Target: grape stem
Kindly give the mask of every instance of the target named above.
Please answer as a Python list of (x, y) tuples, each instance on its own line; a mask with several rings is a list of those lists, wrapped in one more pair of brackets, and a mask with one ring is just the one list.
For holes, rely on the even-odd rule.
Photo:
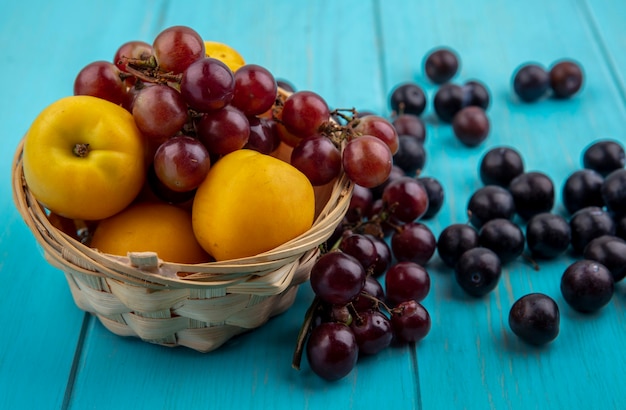
[(300, 370), (300, 366), (302, 357), (304, 350), (304, 346), (312, 327), (313, 320), (315, 311), (316, 311), (322, 302), (316, 295), (311, 304), (305, 314), (304, 321), (299, 331), (293, 356), (292, 363), (292, 367), (297, 370)]

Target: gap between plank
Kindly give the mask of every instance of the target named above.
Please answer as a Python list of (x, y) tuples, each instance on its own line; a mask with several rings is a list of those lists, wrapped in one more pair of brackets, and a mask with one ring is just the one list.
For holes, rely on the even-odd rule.
[[(385, 54), (383, 49), (384, 45), (383, 32), (382, 25), (380, 0), (373, 0), (373, 9), (375, 33), (376, 49), (377, 49), (380, 78), (380, 82), (384, 93), (390, 88), (386, 81), (387, 77), (387, 72), (385, 62)], [(383, 101), (387, 101), (387, 96), (383, 94)]]
[(69, 408), (72, 398), (74, 388), (79, 366), (81, 361), (83, 349), (86, 337), (87, 329), (90, 322), (91, 314), (85, 312), (83, 318), (79, 335), (74, 356), (72, 361), (72, 365), (70, 371), (62, 404), (61, 409), (65, 410)]
[(419, 371), (417, 349), (417, 342), (411, 342), (409, 346), (410, 353), (411, 359), (411, 363), (415, 376), (415, 395), (417, 407), (416, 408), (420, 410), (422, 409), (421, 390), (421, 386), (419, 376)]
[(611, 55), (602, 35), (597, 22), (589, 5), (587, 0), (582, 0), (582, 9), (591, 30), (592, 35), (599, 48), (600, 52), (607, 64), (611, 78), (619, 92), (620, 97), (622, 101), (623, 106), (626, 107), (626, 87), (621, 80), (616, 64)]

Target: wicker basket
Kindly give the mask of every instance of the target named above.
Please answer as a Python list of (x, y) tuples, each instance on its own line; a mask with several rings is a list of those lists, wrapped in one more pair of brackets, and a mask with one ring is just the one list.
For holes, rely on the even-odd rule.
[(350, 201), (353, 185), (344, 174), (327, 186), (316, 188), (316, 218), (311, 229), (298, 237), (270, 251), (255, 256), (233, 260), (190, 265), (170, 263), (159, 259), (155, 253), (148, 252), (136, 253), (121, 257), (101, 253), (81, 243), (52, 225), (47, 214), (30, 192), (23, 176), (22, 158), (23, 140), (16, 150), (12, 171), (13, 198), (18, 209), (50, 264), (64, 272), (76, 305), (82, 310), (94, 314), (107, 329), (118, 335), (137, 337), (148, 342), (168, 346), (184, 346), (203, 352), (214, 350), (234, 336), (261, 326), (271, 317), (285, 311), (294, 301), (298, 285), (308, 280), (310, 269), (319, 254), (319, 245), (327, 240), (344, 217)]

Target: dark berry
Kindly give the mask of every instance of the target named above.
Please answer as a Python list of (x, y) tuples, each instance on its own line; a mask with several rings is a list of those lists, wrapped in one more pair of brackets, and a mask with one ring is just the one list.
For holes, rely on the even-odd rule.
[(390, 247), (384, 239), (370, 235), (367, 235), (373, 243), (376, 249), (377, 258), (375, 263), (372, 268), (372, 273), (375, 277), (379, 277), (387, 270), (390, 265), (392, 261), (392, 255)]
[(509, 325), (514, 334), (527, 343), (535, 345), (544, 345), (554, 340), (559, 335), (560, 319), (560, 315), (558, 306), (554, 300), (545, 294), (537, 293), (532, 293), (522, 297), (515, 302), (511, 308), (509, 314)]
[(407, 300), (413, 300), (420, 302), (427, 296), (430, 290), (430, 277), (425, 268), (416, 263), (408, 261), (401, 261), (391, 266), (385, 276), (385, 282), (386, 298), (393, 306)]
[(486, 222), (479, 231), (479, 245), (489, 249), (496, 253), (502, 263), (507, 263), (515, 259), (522, 254), (525, 247), (525, 237), (520, 227), (516, 224), (507, 219), (497, 218)]
[(524, 165), (523, 160), (519, 152), (512, 148), (508, 147), (496, 147), (489, 150), (482, 158), (480, 162), (479, 171), (481, 181), (486, 185), (498, 185), (507, 188), (511, 180), (524, 172)]
[(398, 151), (393, 156), (393, 161), (394, 165), (400, 168), (408, 175), (416, 175), (422, 168), (423, 170), (427, 158), (427, 154), (423, 144), (416, 137), (405, 135), (399, 135), (398, 140)]
[(358, 222), (370, 214), (373, 201), (373, 193), (370, 189), (357, 184), (355, 184), (348, 208), (345, 216), (349, 222)]
[(325, 254), (319, 258), (313, 266), (310, 275), (310, 283), (314, 293), (327, 303), (338, 305), (344, 305), (348, 303), (362, 291), (365, 282), (366, 273), (360, 262), (352, 256), (339, 251), (333, 251)]
[(552, 88), (553, 96), (557, 98), (569, 98), (578, 92), (582, 86), (583, 82), (583, 73), (580, 65), (572, 61), (560, 61), (553, 65), (549, 72), (550, 80), (550, 87)]
[(358, 312), (363, 312), (368, 310), (375, 309), (378, 305), (379, 301), (384, 301), (385, 297), (384, 289), (379, 281), (374, 276), (367, 276), (364, 287), (359, 295), (351, 302), (354, 308)]
[(372, 355), (377, 353), (389, 346), (393, 338), (393, 333), (390, 320), (378, 311), (371, 310), (360, 313), (350, 326), (355, 336), (357, 342), (359, 354), (365, 354)]
[(437, 250), (438, 254), (444, 263), (453, 269), (459, 258), (466, 251), (478, 247), (479, 241), (478, 231), (470, 225), (466, 224), (453, 224), (448, 226), (441, 232), (437, 241)]
[(571, 244), (573, 249), (576, 254), (581, 254), (589, 242), (594, 239), (603, 235), (614, 235), (615, 231), (615, 226), (614, 222), (609, 214), (601, 208), (597, 207), (588, 207), (580, 210), (575, 213), (570, 220), (571, 238)]
[(608, 211), (618, 215), (622, 215), (626, 214), (626, 169), (622, 168), (614, 171), (607, 175), (601, 188), (602, 197)]
[(410, 261), (422, 265), (426, 265), (436, 250), (436, 239), (431, 230), (424, 224), (417, 222), (410, 222), (399, 227), (391, 236), (391, 247), (393, 256), (399, 261)]
[(585, 168), (594, 170), (604, 176), (605, 176), (617, 169), (624, 168), (626, 161), (626, 154), (622, 145), (616, 141), (610, 140), (599, 140), (586, 147), (583, 152), (582, 161), (583, 167)]
[(601, 264), (595, 261), (585, 259), (575, 262), (566, 268), (562, 276), (560, 286), (561, 292), (564, 298), (569, 305), (576, 310), (582, 312), (593, 312), (598, 310), (607, 304), (611, 300), (614, 290), (614, 282), (613, 277), (607, 268)]
[(354, 333), (349, 327), (341, 323), (326, 322), (314, 327), (307, 342), (306, 351), (308, 361), (310, 366), (314, 373), (323, 378), (330, 381), (341, 379), (350, 373), (355, 366), (358, 358), (358, 347)]
[(421, 177), (416, 180), (422, 184), (426, 191), (428, 196), (428, 206), (427, 210), (422, 217), (422, 219), (429, 219), (434, 217), (438, 213), (442, 206), (444, 201), (444, 192), (443, 188), (441, 184), (437, 179), (430, 177)]
[(426, 97), (421, 87), (413, 83), (405, 83), (396, 87), (392, 92), (390, 98), (390, 104), (392, 111), (398, 115), (403, 114), (421, 115), (425, 108), (426, 104)]
[(366, 272), (372, 269), (378, 258), (375, 245), (371, 239), (365, 235), (352, 233), (342, 238), (339, 248), (341, 251), (356, 258), (362, 265)]
[(528, 222), (526, 228), (526, 241), (529, 249), (533, 257), (544, 259), (552, 259), (562, 254), (569, 248), (571, 240), (571, 232), (569, 223), (560, 215), (549, 213), (541, 213), (532, 217)]
[(393, 164), (390, 173), (388, 177), (384, 182), (377, 186), (370, 189), (374, 197), (374, 199), (378, 199), (382, 197), (382, 194), (386, 186), (392, 181), (400, 177), (407, 176), (405, 172), (398, 166), (395, 164)]
[(391, 321), (394, 337), (400, 342), (417, 342), (424, 338), (429, 332), (431, 328), (431, 319), (427, 310), (419, 303), (413, 300), (409, 300), (401, 303), (391, 310)]
[(568, 212), (572, 214), (583, 208), (591, 206), (596, 206), (600, 207), (604, 206), (604, 202), (601, 191), (604, 178), (598, 173), (590, 169), (582, 169), (570, 174), (563, 185), (562, 198), (563, 203)]
[(475, 80), (471, 80), (466, 82), (463, 86), (464, 96), (464, 106), (476, 106), (480, 107), (484, 110), (488, 109), (490, 102), (490, 94), (487, 88), (484, 84), (480, 82)]
[(509, 191), (499, 186), (493, 185), (487, 185), (476, 190), (470, 198), (467, 207), (470, 221), (476, 228), (480, 228), (483, 224), (489, 220), (499, 218), (512, 219), (515, 214), (515, 205), (513, 197)]
[(424, 187), (415, 178), (407, 177), (400, 177), (389, 183), (383, 192), (382, 199), (393, 216), (402, 222), (411, 222), (421, 217), (426, 211), (428, 207), (428, 195)]
[(392, 124), (396, 130), (396, 131), (399, 136), (404, 135), (412, 136), (416, 138), (419, 142), (424, 143), (426, 138), (426, 130), (425, 125), (421, 117), (415, 115), (409, 114), (400, 114), (393, 119)]
[(465, 94), (463, 88), (456, 84), (448, 83), (441, 86), (434, 95), (433, 106), (438, 118), (445, 123), (451, 123), (454, 117), (464, 106), (464, 96)]
[(546, 175), (540, 172), (525, 172), (514, 178), (509, 185), (509, 189), (514, 199), (516, 213), (526, 220), (539, 213), (551, 211), (554, 205), (555, 197), (554, 185), (551, 179)]
[(597, 261), (608, 269), (611, 273), (615, 282), (621, 281), (626, 275), (626, 241), (618, 237), (609, 235), (604, 235), (594, 239), (588, 243), (583, 252), (583, 257), (586, 259)]
[(532, 63), (526, 63), (517, 69), (513, 78), (513, 88), (518, 97), (525, 102), (534, 102), (546, 95), (550, 87), (550, 75), (542, 66)]
[(617, 217), (615, 222), (616, 228), (615, 235), (625, 240), (626, 240), (626, 215), (625, 215)]
[(277, 85), (277, 86), (284, 90), (288, 92), (295, 92), (295, 86), (290, 82), (284, 79), (276, 79)]
[(459, 66), (459, 62), (457, 54), (452, 50), (448, 48), (440, 48), (430, 52), (430, 53), (425, 60), (425, 72), (427, 77), (436, 84), (442, 84), (453, 78), (457, 73)]
[(454, 116), (452, 124), (454, 134), (458, 140), (467, 146), (474, 147), (481, 144), (488, 136), (490, 128), (490, 122), (484, 110), (477, 106), (469, 106), (462, 109)]
[(497, 255), (492, 251), (486, 248), (478, 247), (469, 250), (462, 254), (455, 267), (455, 279), (462, 289), (468, 294), (475, 297), (481, 297), (492, 291), (497, 285), (501, 275), (501, 262)]

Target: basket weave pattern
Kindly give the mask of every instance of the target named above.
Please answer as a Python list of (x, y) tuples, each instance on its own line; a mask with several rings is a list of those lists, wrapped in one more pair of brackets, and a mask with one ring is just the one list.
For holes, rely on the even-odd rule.
[(260, 326), (273, 316), (283, 312), (294, 303), (298, 285), (308, 280), (309, 272), (319, 253), (319, 246), (329, 238), (346, 213), (354, 184), (343, 174), (328, 186), (316, 188), (317, 216), (311, 229), (298, 237), (270, 251), (255, 256), (235, 260), (197, 264), (176, 264), (161, 260), (152, 252), (132, 253), (125, 257), (104, 254), (83, 244), (53, 226), (48, 219), (46, 212), (30, 192), (23, 176), (22, 160), (23, 140), (15, 153), (12, 171), (13, 199), (20, 213), (43, 251), (45, 259), (53, 266), (64, 272), (74, 300), (79, 308), (95, 315), (106, 328), (117, 335), (137, 337), (148, 342), (168, 346), (184, 346), (203, 352), (214, 350), (234, 336)]

